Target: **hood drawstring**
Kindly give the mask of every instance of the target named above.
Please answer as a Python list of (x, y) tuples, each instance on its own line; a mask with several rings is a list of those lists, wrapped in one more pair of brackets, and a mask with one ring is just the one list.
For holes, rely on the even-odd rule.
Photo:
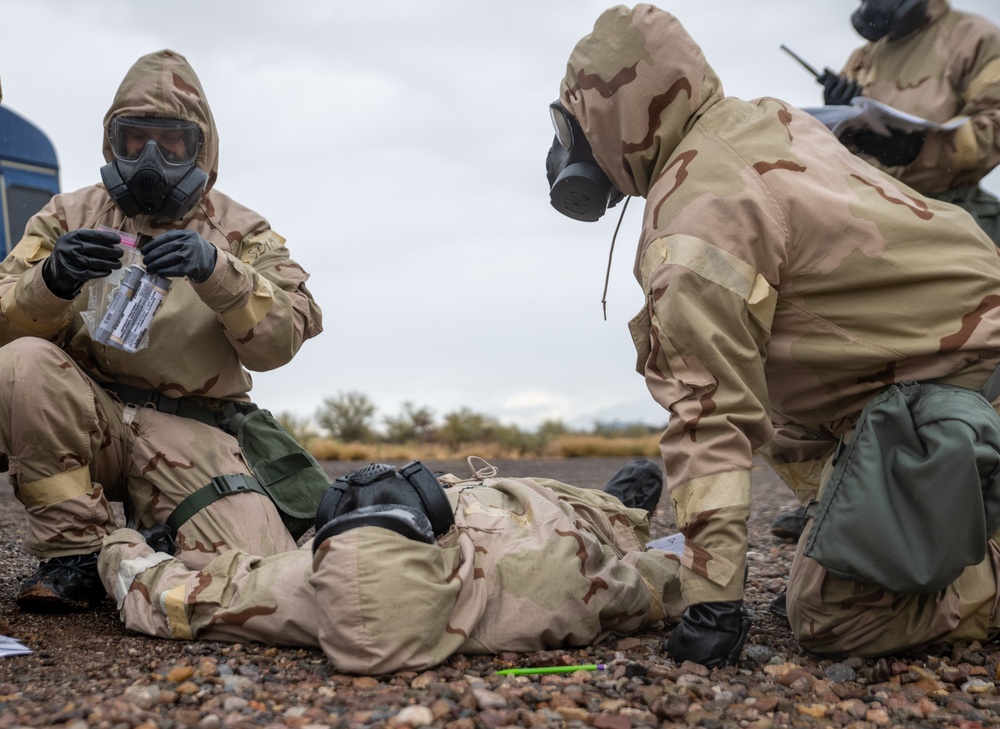
[(626, 196), (617, 225), (614, 232), (610, 248), (604, 288), (601, 301), (605, 321), (607, 320), (606, 311), (606, 298), (609, 282), (612, 257), (616, 239), (631, 197), (632, 196)]

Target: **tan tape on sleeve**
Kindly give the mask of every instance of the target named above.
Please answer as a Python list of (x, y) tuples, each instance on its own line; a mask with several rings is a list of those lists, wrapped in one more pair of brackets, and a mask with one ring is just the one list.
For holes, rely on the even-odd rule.
[(768, 283), (762, 274), (757, 273), (753, 286), (747, 299), (748, 312), (767, 329), (770, 330), (778, 297), (777, 290)]
[(977, 165), (979, 158), (979, 146), (973, 123), (969, 119), (955, 130), (954, 139), (955, 152), (950, 166), (954, 170), (961, 170), (973, 168)]
[(655, 240), (645, 251), (641, 264), (641, 273), (644, 282), (648, 280), (653, 270), (664, 264), (682, 266), (741, 297), (744, 301), (748, 300), (754, 287), (758, 273), (750, 264), (711, 243), (690, 235), (675, 234)]
[(826, 462), (830, 459), (821, 459), (794, 463), (781, 463), (769, 462), (769, 464), (786, 485), (790, 487), (799, 501), (804, 505), (817, 496), (821, 481), (821, 475)]
[(972, 100), (982, 95), (992, 86), (1000, 86), (1000, 57), (987, 63), (979, 73), (968, 82), (965, 97), (968, 100)]
[(26, 315), (17, 304), (15, 296), (17, 287), (11, 287), (0, 299), (0, 313), (18, 329), (29, 335), (47, 338), (51, 336), (66, 324), (66, 320), (54, 323), (38, 321)]
[(223, 313), (220, 317), (224, 326), (231, 332), (242, 333), (248, 331), (264, 318), (274, 305), (274, 292), (272, 283), (263, 277), (258, 277), (258, 286), (244, 307)]
[(19, 483), (18, 488), (18, 494), (26, 507), (43, 507), (53, 505), (77, 497), (90, 494), (92, 485), (89, 468), (84, 466), (49, 477), (29, 483)]
[(675, 265), (684, 267), (738, 296), (747, 303), (749, 313), (765, 327), (770, 330), (778, 296), (777, 292), (752, 265), (715, 245), (694, 236), (675, 234), (656, 240), (648, 247), (643, 256), (640, 269), (644, 287), (656, 268), (662, 265)]
[(688, 524), (694, 516), (703, 512), (737, 506), (748, 506), (751, 502), (751, 475), (749, 470), (737, 470), (702, 477), (694, 479), (671, 490), (671, 496), (674, 502), (676, 523), (680, 525)]
[(182, 640), (192, 640), (194, 636), (188, 618), (185, 598), (186, 586), (182, 583), (161, 593), (160, 599), (162, 612), (166, 617), (169, 626), (174, 638)]

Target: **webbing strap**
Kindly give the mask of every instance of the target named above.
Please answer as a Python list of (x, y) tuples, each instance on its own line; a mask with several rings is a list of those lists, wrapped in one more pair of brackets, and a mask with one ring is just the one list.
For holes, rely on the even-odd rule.
[(234, 474), (214, 477), (208, 484), (186, 497), (174, 510), (166, 522), (175, 538), (177, 530), (196, 513), (207, 506), (222, 498), (233, 494), (254, 491), (263, 495), (267, 495), (264, 489), (253, 475), (247, 474)]
[(1000, 395), (1000, 367), (998, 367), (991, 375), (980, 391), (986, 400), (992, 404)]
[(106, 390), (118, 396), (123, 403), (140, 406), (151, 405), (160, 412), (196, 420), (205, 424), (215, 427), (219, 427), (218, 419), (214, 410), (189, 400), (181, 398), (173, 398), (155, 391), (142, 389), (119, 383), (105, 383), (101, 386)]

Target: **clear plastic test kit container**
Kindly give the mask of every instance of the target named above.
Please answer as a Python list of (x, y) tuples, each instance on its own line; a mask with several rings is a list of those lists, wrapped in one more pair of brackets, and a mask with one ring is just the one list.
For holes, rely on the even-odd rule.
[(137, 249), (137, 236), (102, 226), (98, 229), (117, 233), (121, 239), (120, 243), (123, 247), (122, 267), (106, 277), (95, 282), (91, 289), (88, 310), (83, 314), (93, 339), (99, 343), (131, 353), (137, 352), (147, 345), (149, 329), (153, 319), (169, 290), (171, 283), (168, 278), (148, 273), (142, 264), (141, 254)]

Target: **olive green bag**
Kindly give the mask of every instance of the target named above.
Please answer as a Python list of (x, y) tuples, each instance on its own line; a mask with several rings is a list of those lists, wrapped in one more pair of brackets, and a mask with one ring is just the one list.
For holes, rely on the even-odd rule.
[(177, 506), (167, 522), (173, 532), (199, 510), (227, 495), (250, 490), (264, 494), (273, 501), (290, 533), (297, 539), (313, 525), (319, 503), (332, 482), (322, 467), (276, 420), (270, 412), (250, 403), (229, 403), (218, 415), (218, 426), (236, 437), (240, 448), (254, 475), (238, 474), (217, 476), (207, 485), (189, 496)]
[(952, 583), (966, 567), (983, 561), (988, 541), (1000, 525), (1000, 418), (983, 394), (965, 388), (927, 383), (906, 382), (892, 385), (870, 401), (862, 411), (850, 441), (839, 443), (833, 474), (825, 486), (803, 551), (837, 577), (873, 583), (900, 594), (930, 594)]

